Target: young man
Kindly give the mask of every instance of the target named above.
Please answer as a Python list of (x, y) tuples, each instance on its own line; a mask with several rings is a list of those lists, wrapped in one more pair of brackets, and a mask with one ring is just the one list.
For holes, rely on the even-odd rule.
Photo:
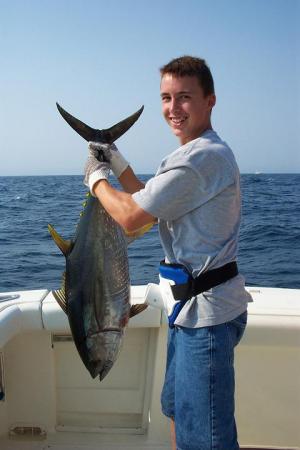
[[(90, 153), (85, 172), (85, 182), (107, 211), (125, 230), (132, 231), (158, 219), (161, 242), (165, 253), (165, 262), (161, 264), (160, 273), (162, 279), (172, 280), (181, 290), (177, 293), (172, 286), (171, 302), (168, 306), (169, 330), (166, 375), (161, 399), (163, 413), (171, 419), (172, 450), (239, 450), (234, 415), (234, 348), (242, 336), (247, 320), (247, 302), (252, 300), (244, 286), (244, 279), (237, 271), (236, 261), (238, 236), (240, 221), (240, 199), (239, 172), (233, 153), (212, 128), (211, 113), (216, 101), (212, 75), (204, 60), (186, 56), (173, 60), (161, 69), (161, 97), (163, 114), (172, 131), (179, 139), (180, 147), (163, 160), (155, 176), (144, 185), (138, 180), (127, 162), (114, 146), (89, 143)], [(119, 179), (125, 191), (121, 192), (111, 187), (107, 180), (110, 167)], [(100, 163), (94, 158), (100, 145), (110, 163)]]

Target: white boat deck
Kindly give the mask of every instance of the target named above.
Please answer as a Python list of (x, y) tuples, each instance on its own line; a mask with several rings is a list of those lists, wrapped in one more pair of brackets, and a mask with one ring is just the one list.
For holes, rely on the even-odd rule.
[[(100, 383), (98, 379), (92, 380), (79, 358), (71, 338), (68, 320), (48, 291), (29, 291), (0, 294), (0, 450), (171, 450), (168, 421), (160, 412), (160, 394), (164, 375), (167, 328), (159, 310), (150, 308), (130, 321), (125, 337), (123, 348), (116, 363), (107, 377)], [(241, 449), (254, 450), (265, 449), (300, 450), (300, 290), (253, 287), (249, 289), (255, 301), (249, 305), (249, 320), (245, 335), (236, 352), (236, 413)], [(134, 286), (132, 290), (132, 303), (142, 303), (146, 286)], [(19, 296), (6, 299), (6, 295)]]
[[(109, 450), (171, 450), (171, 446), (167, 445), (163, 446), (159, 444), (156, 445), (143, 442), (143, 441), (129, 443), (119, 443), (119, 444), (108, 442), (99, 442), (93, 445), (86, 444), (82, 445), (74, 444), (54, 444), (49, 442), (41, 444), (31, 442), (13, 443), (8, 441), (4, 443), (0, 439), (1, 450)], [(298, 447), (250, 447), (240, 446), (241, 450), (298, 450)]]
[[(99, 436), (99, 435), (92, 437), (86, 433), (80, 434), (74, 433), (76, 434), (67, 434), (64, 437), (50, 436), (45, 440), (41, 441), (26, 440), (25, 438), (19, 441), (0, 438), (0, 446), (1, 450), (171, 450), (171, 446), (169, 442), (164, 444), (160, 443), (150, 442), (143, 436), (130, 437), (127, 435), (115, 435)], [(249, 446), (241, 445), (241, 450), (299, 450), (299, 447), (282, 447), (274, 446), (270, 447), (264, 446)]]
[(149, 442), (145, 436), (128, 436), (127, 434), (111, 435), (104, 435), (96, 434), (92, 437), (90, 433), (62, 433), (65, 435), (63, 436), (55, 434), (53, 436), (49, 435), (45, 440), (39, 441), (27, 440), (23, 438), (22, 440), (0, 439), (0, 446), (1, 450), (109, 450), (171, 450), (171, 447), (169, 443), (162, 444), (162, 443)]

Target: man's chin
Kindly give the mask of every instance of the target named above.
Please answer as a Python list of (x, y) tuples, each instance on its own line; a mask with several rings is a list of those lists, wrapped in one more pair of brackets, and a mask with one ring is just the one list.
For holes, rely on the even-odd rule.
[(181, 130), (177, 128), (173, 128), (172, 130), (174, 135), (178, 138), (181, 144), (183, 144), (186, 140), (186, 135), (183, 130)]
[(184, 133), (182, 128), (175, 126), (172, 124), (170, 126), (174, 135), (178, 137), (182, 136)]

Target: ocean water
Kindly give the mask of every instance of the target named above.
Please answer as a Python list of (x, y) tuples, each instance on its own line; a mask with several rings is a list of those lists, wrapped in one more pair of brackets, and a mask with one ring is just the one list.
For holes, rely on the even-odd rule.
[[(46, 224), (51, 223), (62, 236), (68, 239), (73, 237), (87, 189), (82, 185), (82, 176), (29, 176), (27, 177), (0, 177), (0, 292), (37, 289), (52, 289), (60, 286), (65, 259), (50, 237)], [(300, 174), (250, 174), (241, 176), (242, 185), (243, 205), (238, 261), (240, 271), (245, 276), (247, 285), (290, 288), (300, 288)], [(151, 231), (130, 245), (128, 249), (131, 281), (133, 285), (157, 281), (158, 264), (163, 255), (159, 240), (157, 225)], [(144, 175), (140, 177), (145, 181), (151, 176)]]

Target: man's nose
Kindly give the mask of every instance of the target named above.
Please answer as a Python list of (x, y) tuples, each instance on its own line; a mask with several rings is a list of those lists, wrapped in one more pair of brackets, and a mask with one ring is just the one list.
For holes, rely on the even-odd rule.
[(175, 112), (179, 110), (179, 102), (176, 98), (172, 98), (170, 102), (170, 112)]

